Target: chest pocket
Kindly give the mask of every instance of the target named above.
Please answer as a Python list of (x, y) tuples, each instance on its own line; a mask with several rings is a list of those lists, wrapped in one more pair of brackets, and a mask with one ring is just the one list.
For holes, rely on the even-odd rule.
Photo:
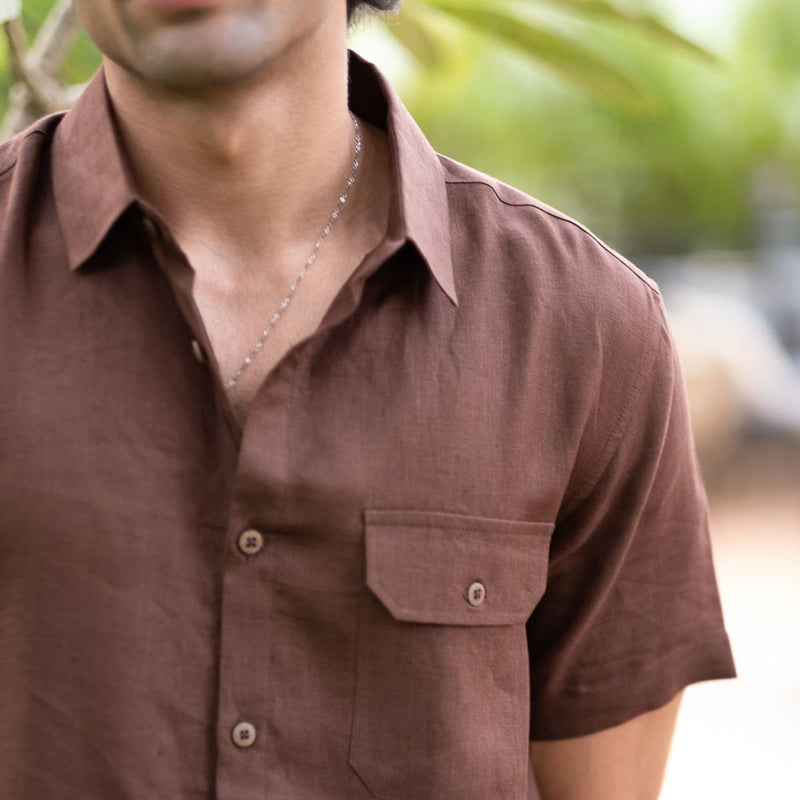
[(390, 800), (484, 800), (490, 798), (524, 798), (527, 775), (529, 699), (525, 624), (545, 590), (552, 524), (490, 519), (432, 512), (366, 511), (365, 516), (366, 585), (361, 597), (354, 713), (349, 761), (374, 797)]

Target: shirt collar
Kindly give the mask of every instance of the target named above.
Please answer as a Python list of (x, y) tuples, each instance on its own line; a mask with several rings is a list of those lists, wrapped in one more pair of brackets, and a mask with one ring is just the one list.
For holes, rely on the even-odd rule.
[(71, 269), (77, 269), (93, 254), (118, 218), (137, 198), (136, 188), (120, 142), (105, 81), (104, 71), (101, 67), (75, 104), (58, 125), (53, 142), (53, 179), (56, 207), (66, 246), (68, 262)]
[(444, 169), (438, 156), (392, 87), (375, 66), (351, 51), (350, 56), (350, 104), (353, 112), (388, 131), (392, 154), (392, 198), (389, 235), (402, 241), (409, 240), (414, 244), (442, 289), (456, 305), (457, 300), (451, 255), (449, 209)]
[[(57, 127), (53, 147), (53, 175), (55, 198), (70, 268), (77, 269), (93, 254), (121, 214), (139, 199), (118, 132), (102, 67)], [(450, 248), (450, 231), (447, 192), (443, 167), (438, 157), (393, 89), (374, 65), (350, 53), (350, 104), (355, 113), (389, 132), (392, 156), (392, 193), (389, 236), (396, 241), (413, 243), (441, 288), (453, 303), (457, 302)]]

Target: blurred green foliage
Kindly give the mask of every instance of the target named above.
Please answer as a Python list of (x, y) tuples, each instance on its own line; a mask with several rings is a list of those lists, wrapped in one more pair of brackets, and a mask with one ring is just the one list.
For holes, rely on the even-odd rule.
[[(647, 37), (652, 42), (664, 44), (706, 61), (714, 62), (713, 56), (666, 25), (640, 1), (636, 7), (626, 8), (601, 0), (494, 0), (490, 3), (480, 0), (402, 0), (398, 14), (393, 17), (388, 29), (424, 66), (438, 68), (465, 27), (482, 40), (512, 48), (546, 67), (582, 91), (598, 98), (608, 105), (635, 115), (650, 115), (659, 108), (653, 96), (635, 75), (576, 31), (574, 21), (603, 23), (621, 29), (627, 34)], [(463, 30), (451, 32), (448, 23), (461, 24)]]
[(562, 20), (572, 39), (585, 43), (615, 62), (621, 73), (635, 76), (653, 103), (649, 112), (602, 101), (583, 92), (577, 92), (518, 53), (490, 46), (486, 39), (460, 28), (457, 43), (435, 70), (418, 68), (403, 80), (402, 95), (438, 150), (505, 180), (584, 221), (615, 246), (636, 256), (714, 248), (733, 249), (753, 247), (758, 237), (752, 198), (753, 177), (762, 166), (771, 165), (800, 187), (800, 4), (775, 0), (753, 0), (741, 13), (735, 45), (715, 63), (687, 56), (685, 49), (655, 46), (652, 40), (588, 19)]
[[(770, 165), (800, 184), (800, 4), (776, 0), (752, 0), (740, 17), (735, 46), (715, 63), (661, 24), (644, 0), (620, 0), (614, 5), (597, 0), (405, 0), (400, 16), (386, 22), (418, 66), (403, 75), (400, 92), (437, 149), (509, 182), (583, 220), (614, 245), (635, 256), (710, 248), (749, 248), (756, 239), (751, 193), (752, 177), (761, 166)], [(99, 63), (99, 56), (84, 34), (65, 65), (61, 77), (67, 83), (86, 82)], [(33, 36), (54, 0), (23, 0), (25, 28)], [(0, 46), (0, 114), (7, 101), (9, 78), (6, 49)], [(522, 28), (507, 23), (515, 14)]]

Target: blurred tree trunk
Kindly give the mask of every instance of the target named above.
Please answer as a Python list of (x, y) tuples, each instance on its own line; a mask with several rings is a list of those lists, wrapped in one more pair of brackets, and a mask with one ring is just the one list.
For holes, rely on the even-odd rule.
[(58, 0), (52, 9), (31, 45), (20, 18), (13, 18), (2, 23), (7, 41), (14, 84), (10, 92), (10, 105), (0, 128), (0, 141), (7, 139), (44, 115), (69, 108), (82, 87), (67, 86), (57, 77), (63, 63), (68, 56), (80, 31), (80, 25), (75, 14), (71, 0)]

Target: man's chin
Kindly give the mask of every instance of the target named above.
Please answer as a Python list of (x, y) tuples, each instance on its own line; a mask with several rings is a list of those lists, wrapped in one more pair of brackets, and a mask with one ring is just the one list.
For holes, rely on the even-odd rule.
[(247, 36), (214, 38), (196, 35), (189, 31), (164, 30), (148, 38), (124, 67), (150, 82), (168, 90), (183, 93), (205, 93), (245, 83), (265, 68), (271, 61), (268, 36), (256, 41), (251, 28), (251, 37), (249, 41)]

